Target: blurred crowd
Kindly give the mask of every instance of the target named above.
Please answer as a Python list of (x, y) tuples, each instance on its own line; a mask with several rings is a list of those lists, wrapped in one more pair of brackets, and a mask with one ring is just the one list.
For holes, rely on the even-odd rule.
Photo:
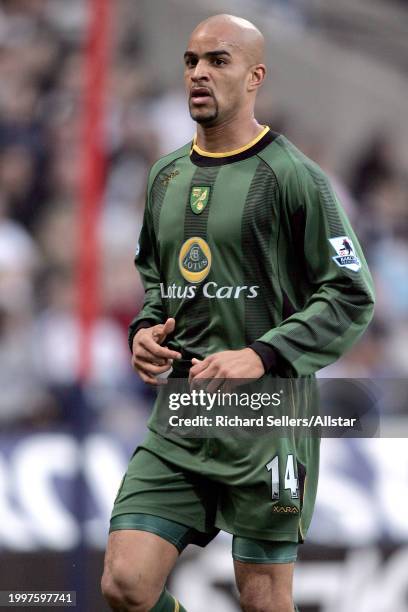
[[(71, 393), (78, 381), (79, 327), (77, 313), (78, 216), (82, 167), (82, 103), (87, 16), (85, 2), (53, 0), (0, 0), (0, 260), (0, 427), (48, 425), (76, 420), (83, 401), (87, 401), (102, 426), (129, 432), (143, 420), (151, 397), (132, 372), (126, 338), (128, 324), (143, 302), (143, 292), (132, 262), (142, 219), (146, 178), (149, 167), (161, 155), (190, 140), (194, 131), (181, 90), (164, 90), (143, 68), (143, 29), (130, 2), (118, 2), (114, 28), (114, 44), (107, 91), (104, 139), (107, 164), (102, 217), (99, 229), (102, 261), (99, 317), (92, 339), (93, 365), (88, 397), (80, 399)], [(339, 165), (332, 167), (325, 143), (296, 129), (296, 117), (286, 117), (277, 108), (272, 116), (265, 109), (273, 108), (266, 93), (260, 104), (259, 119), (289, 137), (321, 165), (331, 177), (365, 249), (375, 279), (377, 295), (376, 318), (362, 340), (343, 360), (328, 369), (328, 376), (403, 377), (408, 373), (408, 200), (407, 169), (393, 147), (392, 134), (379, 131), (371, 135)]]

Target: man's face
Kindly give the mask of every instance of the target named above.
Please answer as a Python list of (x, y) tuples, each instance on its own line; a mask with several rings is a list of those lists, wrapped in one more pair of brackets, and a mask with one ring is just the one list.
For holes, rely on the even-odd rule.
[(246, 83), (248, 75), (248, 67), (244, 55), (239, 47), (227, 42), (218, 36), (199, 31), (197, 34), (193, 33), (184, 56), (185, 66), (184, 76), (189, 105), (190, 114), (193, 120), (204, 125), (213, 125), (232, 116), (243, 104), (247, 96)]

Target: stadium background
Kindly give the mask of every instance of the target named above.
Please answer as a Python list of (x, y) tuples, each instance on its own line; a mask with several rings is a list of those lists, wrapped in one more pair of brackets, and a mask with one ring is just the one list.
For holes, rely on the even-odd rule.
[[(374, 323), (355, 349), (327, 372), (326, 376), (406, 379), (408, 370), (408, 120), (408, 6), (404, 0), (188, 0), (0, 0), (0, 589), (77, 589), (78, 611), (91, 612), (106, 610), (98, 591), (109, 515), (113, 498), (133, 447), (142, 438), (152, 396), (131, 371), (125, 329), (144, 298), (132, 261), (140, 227), (147, 169), (156, 158), (190, 139), (195, 129), (189, 118), (182, 88), (182, 52), (192, 26), (211, 13), (230, 12), (252, 19), (268, 38), (269, 80), (260, 94), (257, 118), (287, 135), (330, 174), (363, 244), (376, 281), (377, 305)], [(406, 612), (408, 608), (408, 454), (404, 408), (399, 423), (400, 438), (323, 440), (321, 478), (316, 512), (308, 543), (302, 548), (296, 573), (295, 594), (303, 612)], [(191, 612), (237, 612), (228, 537), (222, 535), (204, 551), (187, 550), (171, 580), (174, 591)]]

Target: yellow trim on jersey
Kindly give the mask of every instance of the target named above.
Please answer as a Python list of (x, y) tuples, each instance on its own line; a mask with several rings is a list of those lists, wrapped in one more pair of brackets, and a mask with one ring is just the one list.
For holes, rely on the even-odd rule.
[(179, 603), (177, 599), (173, 597), (175, 602), (174, 612), (179, 612), (179, 607), (180, 609)]
[(238, 154), (245, 151), (249, 149), (262, 139), (265, 135), (270, 129), (269, 126), (264, 126), (264, 129), (252, 140), (246, 145), (240, 148), (233, 150), (225, 152), (217, 153), (208, 152), (201, 149), (196, 143), (197, 135), (194, 136), (193, 145), (192, 150), (196, 151), (199, 155), (208, 157), (219, 158), (226, 157)]
[[(303, 517), (302, 512), (299, 519), (299, 529), (302, 540), (305, 540), (302, 524), (302, 519)], [(305, 477), (303, 491), (303, 504), (305, 498), (306, 492), (307, 478), (307, 474)]]

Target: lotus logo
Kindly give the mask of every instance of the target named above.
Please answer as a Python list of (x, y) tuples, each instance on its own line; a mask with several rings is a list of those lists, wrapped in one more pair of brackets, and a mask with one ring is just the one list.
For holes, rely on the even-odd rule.
[(192, 237), (185, 242), (180, 249), (179, 258), (179, 268), (182, 275), (187, 282), (198, 283), (207, 277), (211, 267), (211, 252), (207, 243), (201, 237)]

